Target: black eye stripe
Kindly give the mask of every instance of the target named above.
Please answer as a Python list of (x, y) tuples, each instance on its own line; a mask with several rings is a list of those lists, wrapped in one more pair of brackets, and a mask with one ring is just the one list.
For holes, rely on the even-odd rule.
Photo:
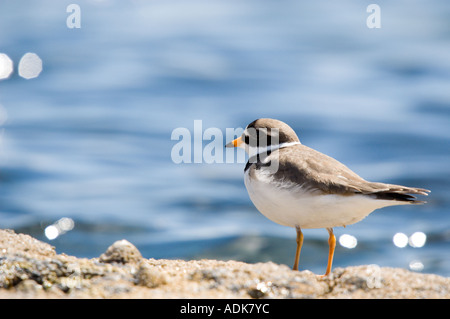
[(247, 132), (243, 134), (243, 140), (245, 144), (250, 145), (250, 140), (252, 140), (252, 144), (256, 144), (256, 147), (272, 145), (272, 141), (276, 141), (278, 139), (271, 136), (270, 131), (268, 132), (265, 130), (261, 131), (260, 129), (253, 129), (253, 135), (249, 134)]

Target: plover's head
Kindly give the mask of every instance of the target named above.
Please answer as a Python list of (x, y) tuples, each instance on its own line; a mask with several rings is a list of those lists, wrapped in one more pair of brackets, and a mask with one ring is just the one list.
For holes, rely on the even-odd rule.
[(226, 147), (239, 147), (245, 149), (250, 156), (261, 153), (261, 152), (273, 150), (293, 144), (301, 144), (294, 130), (290, 126), (283, 122), (275, 119), (264, 118), (262, 119), (258, 119), (248, 124), (243, 133), (242, 136), (227, 144)]

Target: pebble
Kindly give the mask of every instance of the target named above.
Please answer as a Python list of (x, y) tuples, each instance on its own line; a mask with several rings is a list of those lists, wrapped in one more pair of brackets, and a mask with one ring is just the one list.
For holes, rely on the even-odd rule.
[(105, 263), (120, 263), (124, 264), (129, 263), (135, 263), (139, 262), (142, 258), (141, 254), (137, 248), (127, 240), (120, 240), (115, 242), (100, 256), (99, 261)]

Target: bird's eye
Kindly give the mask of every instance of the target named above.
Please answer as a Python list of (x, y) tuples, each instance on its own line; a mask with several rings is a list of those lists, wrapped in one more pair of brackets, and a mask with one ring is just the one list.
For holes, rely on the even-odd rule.
[(248, 135), (244, 135), (244, 143), (248, 145), (250, 141), (250, 137)]

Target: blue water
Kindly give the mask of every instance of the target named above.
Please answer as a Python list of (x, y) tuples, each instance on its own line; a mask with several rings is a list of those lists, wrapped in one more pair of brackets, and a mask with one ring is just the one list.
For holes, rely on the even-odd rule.
[[(216, 128), (225, 133), (226, 128), (242, 128), (256, 118), (271, 117), (285, 121), (296, 130), (302, 143), (336, 158), (369, 180), (427, 188), (433, 190), (426, 205), (386, 208), (375, 212), (358, 224), (335, 229), (336, 237), (349, 233), (357, 239), (357, 246), (352, 249), (337, 245), (334, 267), (367, 264), (405, 268), (450, 276), (450, 21), (450, 1), (440, 0), (423, 2), (397, 1), (377, 1), (381, 9), (381, 29), (369, 29), (366, 25), (368, 1), (281, 1), (171, 1), (75, 1), (81, 7), (81, 29), (69, 29), (66, 25), (68, 1), (0, 1), (0, 53), (5, 53), (14, 61), (15, 71), (9, 79), (0, 81), (0, 227), (30, 234), (55, 246), (58, 252), (84, 257), (98, 257), (113, 241), (125, 238), (135, 244), (146, 258), (200, 258), (235, 259), (249, 262), (268, 261), (292, 265), (295, 251), (295, 230), (272, 223), (258, 213), (249, 199), (243, 183), (243, 163), (173, 163), (170, 150), (178, 142), (171, 139), (172, 130), (186, 128), (193, 133), (195, 120), (202, 120), (203, 129)], [(327, 256), (327, 231), (323, 230), (304, 230), (305, 241), (299, 268), (324, 272)], [(27, 52), (37, 53), (43, 62), (43, 71), (36, 79), (25, 80), (16, 73), (19, 60)], [(425, 232), (427, 242), (420, 248), (395, 246), (392, 239), (397, 232), (411, 236), (414, 232)], [(52, 240), (45, 235), (45, 228), (65, 217), (73, 220), (74, 228)]]

